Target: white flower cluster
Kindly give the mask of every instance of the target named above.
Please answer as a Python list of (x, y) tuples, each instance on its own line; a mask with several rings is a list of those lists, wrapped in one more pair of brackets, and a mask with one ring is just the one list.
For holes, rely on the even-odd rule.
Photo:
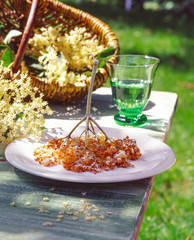
[(99, 41), (90, 33), (88, 33), (84, 27), (80, 28), (76, 27), (68, 33), (62, 35), (59, 28), (58, 29), (51, 26), (47, 28), (41, 28), (40, 31), (35, 33), (33, 37), (29, 41), (30, 52), (28, 49), (27, 54), (32, 54), (37, 57), (39, 61), (44, 67), (46, 78), (50, 81), (55, 81), (59, 82), (61, 86), (63, 86), (69, 83), (73, 84), (77, 86), (84, 86), (86, 81), (87, 77), (84, 73), (79, 73), (85, 68), (92, 70), (92, 63), (87, 56), (91, 53), (95, 56), (101, 52), (106, 48), (102, 45), (99, 45)]
[(22, 73), (15, 76), (11, 78), (10, 75), (11, 73), (9, 68), (2, 67), (2, 61), (0, 64), (0, 142), (1, 150), (5, 148), (5, 146), (15, 139), (21, 137), (26, 137), (27, 135), (31, 135), (35, 138), (41, 136), (41, 127), (43, 127), (45, 122), (43, 113), (52, 114), (52, 110), (48, 106), (46, 101), (43, 101), (43, 95), (41, 94), (37, 95), (37, 89), (35, 89), (30, 85), (31, 79), (27, 75)]

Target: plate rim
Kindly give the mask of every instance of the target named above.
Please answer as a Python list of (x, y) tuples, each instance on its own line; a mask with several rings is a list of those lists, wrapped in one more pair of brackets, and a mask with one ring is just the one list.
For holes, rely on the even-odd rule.
[[(174, 151), (164, 142), (160, 140), (149, 135), (139, 133), (131, 132), (130, 133), (130, 129), (122, 129), (107, 127), (102, 128), (105, 130), (109, 129), (109, 131), (114, 131), (125, 132), (125, 135), (130, 137), (130, 135), (143, 138), (146, 138), (150, 140), (160, 144), (170, 151), (171, 155), (170, 157), (169, 164), (164, 167), (162, 171), (157, 170), (155, 174), (151, 174), (152, 169), (148, 169), (144, 175), (139, 175), (139, 173), (135, 172), (123, 174), (121, 179), (120, 175), (100, 175), (98, 178), (98, 173), (96, 174), (82, 175), (78, 173), (75, 173), (75, 175), (70, 175), (64, 174), (62, 178), (61, 176), (57, 174), (52, 174), (52, 172), (33, 172), (33, 168), (27, 168), (23, 166), (16, 161), (13, 160), (13, 156), (14, 152), (10, 153), (10, 149), (12, 149), (16, 143), (20, 142), (24, 140), (30, 140), (30, 138), (23, 138), (17, 139), (12, 142), (6, 147), (5, 152), (5, 156), (7, 161), (13, 166), (25, 172), (36, 176), (54, 180), (57, 180), (67, 182), (91, 183), (110, 183), (121, 182), (134, 181), (143, 179), (154, 176), (166, 171), (172, 167), (175, 164), (176, 160), (176, 156)], [(48, 132), (50, 130), (62, 129), (65, 133), (65, 127), (57, 127), (55, 128), (49, 128), (44, 130), (44, 132)], [(37, 163), (39, 167), (45, 170), (47, 168)], [(41, 139), (44, 138), (44, 133), (42, 137)], [(41, 141), (36, 142), (40, 144)], [(77, 175), (79, 176), (77, 179)], [(68, 170), (63, 169), (66, 171)]]

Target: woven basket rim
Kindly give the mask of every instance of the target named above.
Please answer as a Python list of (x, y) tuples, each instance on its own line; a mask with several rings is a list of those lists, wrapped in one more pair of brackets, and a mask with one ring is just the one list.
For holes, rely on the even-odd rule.
[[(39, 3), (42, 8), (38, 9), (38, 10), (34, 25), (34, 29), (40, 28), (39, 23), (43, 19), (39, 19), (42, 15), (40, 14), (42, 10), (47, 11), (47, 7), (49, 9), (48, 12), (51, 10), (61, 13), (62, 17), (65, 18), (70, 19), (69, 16), (75, 21), (81, 21), (81, 24), (85, 24), (88, 31), (92, 31), (100, 37), (104, 43), (106, 47), (111, 47), (115, 48), (115, 53), (110, 59), (112, 63), (116, 61), (115, 55), (119, 54), (120, 49), (117, 37), (106, 23), (94, 16), (89, 13), (66, 4), (58, 1), (50, 0), (40, 0), (40, 3)], [(59, 83), (49, 81), (48, 79), (34, 76), (31, 71), (30, 75), (33, 79), (32, 81), (35, 88), (36, 86), (44, 92), (46, 88), (48, 93), (45, 97), (49, 99), (50, 92), (49, 88), (54, 86), (55, 90), (53, 90), (55, 97), (51, 96), (52, 100), (53, 98), (57, 99), (60, 92), (64, 90), (63, 88), (67, 87), (67, 85), (62, 87)], [(22, 13), (23, 10), (24, 17), (25, 21), (27, 21), (28, 16), (30, 9), (31, 4), (32, 0), (9, 0), (10, 3), (12, 3), (14, 8)], [(108, 74), (108, 69), (104, 68), (99, 68), (96, 77), (94, 86), (94, 90), (98, 88), (106, 81)], [(86, 82), (86, 87), (77, 87), (77, 89), (74, 85), (68, 84), (70, 88), (74, 86), (76, 94), (81, 90), (85, 91), (85, 96), (88, 90), (88, 86), (90, 82), (90, 77), (87, 77)], [(41, 4), (45, 4), (44, 9)], [(58, 100), (60, 101), (61, 95)], [(84, 95), (81, 93), (80, 91), (80, 95)], [(72, 93), (72, 98), (74, 98), (73, 95)], [(63, 22), (61, 20), (60, 24)]]

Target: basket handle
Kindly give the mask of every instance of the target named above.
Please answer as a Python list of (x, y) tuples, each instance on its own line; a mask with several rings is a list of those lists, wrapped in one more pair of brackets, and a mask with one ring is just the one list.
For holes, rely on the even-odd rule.
[(30, 11), (25, 28), (23, 33), (19, 47), (17, 51), (15, 59), (12, 66), (12, 72), (16, 74), (19, 69), (20, 65), (24, 57), (25, 52), (32, 29), (35, 17), (37, 12), (38, 6), (40, 0), (32, 0), (31, 8)]

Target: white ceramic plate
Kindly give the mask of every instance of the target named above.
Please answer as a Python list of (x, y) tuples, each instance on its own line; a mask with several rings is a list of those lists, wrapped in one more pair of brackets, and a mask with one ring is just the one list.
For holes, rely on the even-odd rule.
[[(136, 167), (122, 168), (117, 168), (111, 171), (105, 171), (95, 174), (88, 172), (81, 173), (77, 173), (70, 171), (65, 170), (62, 166), (45, 167), (34, 161), (33, 156), (33, 152), (35, 148), (46, 143), (53, 138), (58, 138), (66, 136), (69, 133), (70, 129), (58, 128), (54, 128), (45, 130), (40, 142), (36, 142), (29, 139), (25, 138), (18, 140), (13, 141), (6, 149), (5, 154), (6, 158), (10, 164), (19, 169), (34, 175), (51, 179), (66, 181), (86, 183), (105, 183), (116, 182), (131, 181), (145, 178), (153, 176), (161, 173), (171, 168), (174, 163), (176, 159), (175, 154), (171, 148), (167, 145), (159, 140), (152, 137), (146, 135), (142, 135), (132, 132), (128, 129), (103, 128), (109, 137), (122, 138), (126, 137), (127, 135), (131, 138), (136, 139), (138, 148), (140, 148), (142, 155), (138, 160), (133, 162)], [(83, 130), (81, 126), (76, 134)]]

